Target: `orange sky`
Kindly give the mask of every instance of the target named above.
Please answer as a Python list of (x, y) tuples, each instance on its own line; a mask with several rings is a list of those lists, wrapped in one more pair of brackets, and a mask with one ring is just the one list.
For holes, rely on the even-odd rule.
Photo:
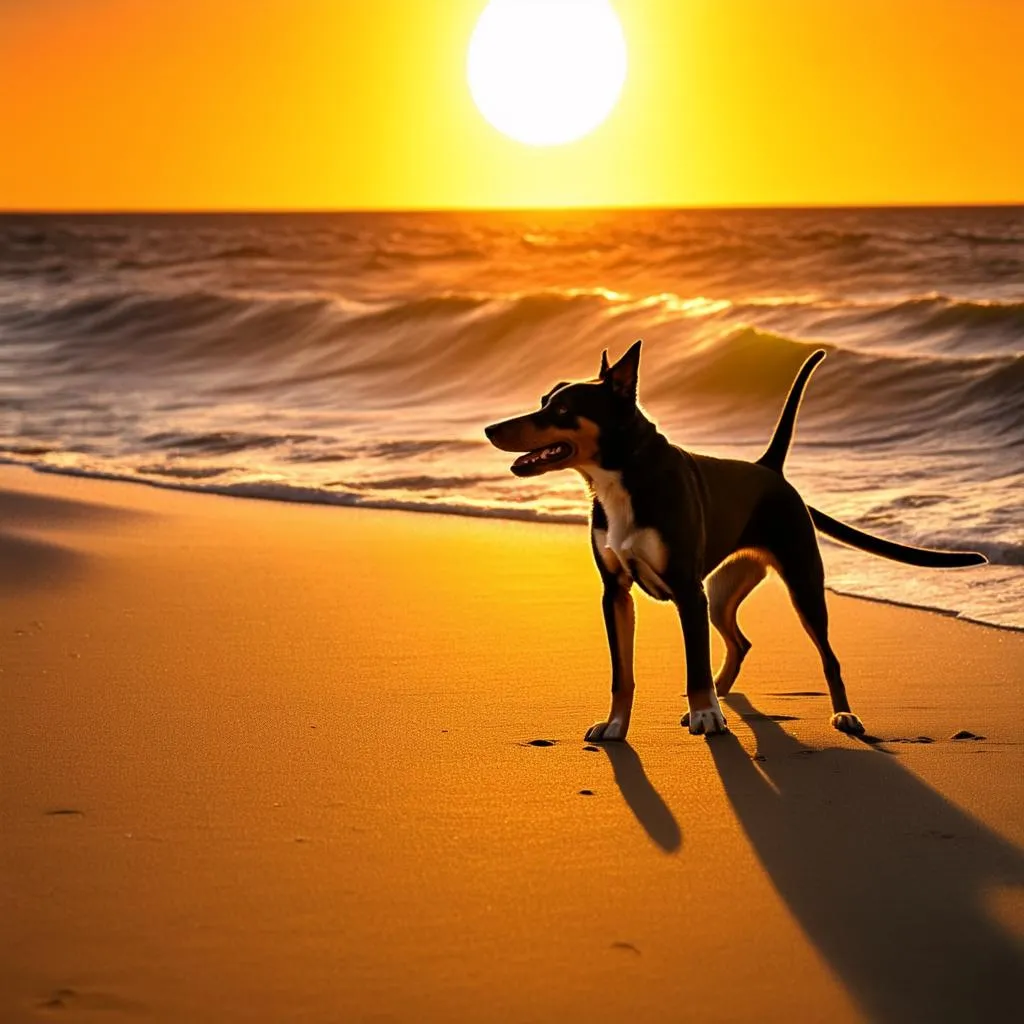
[(475, 110), (465, 82), (465, 48), (483, 0), (0, 0), (0, 209), (388, 208), (578, 205), (839, 204), (1024, 201), (1024, 0), (614, 0), (628, 40), (630, 69), (621, 103), (593, 136), (563, 148), (533, 149), (499, 135)]

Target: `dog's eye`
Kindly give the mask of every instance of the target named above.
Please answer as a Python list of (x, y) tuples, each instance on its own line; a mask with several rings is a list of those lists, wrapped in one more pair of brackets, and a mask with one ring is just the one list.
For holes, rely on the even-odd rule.
[(554, 407), (554, 413), (556, 417), (563, 418), (570, 416), (570, 410), (568, 406), (563, 403), (560, 403)]

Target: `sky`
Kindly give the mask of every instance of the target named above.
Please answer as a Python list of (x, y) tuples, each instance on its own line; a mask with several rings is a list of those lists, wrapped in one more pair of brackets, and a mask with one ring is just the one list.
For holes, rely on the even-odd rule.
[(376, 209), (577, 206), (825, 205), (1024, 202), (1024, 0), (612, 0), (625, 32), (630, 67), (620, 102), (607, 121), (589, 137), (563, 147), (533, 148), (500, 135), (476, 110), (466, 82), (466, 49), (483, 0), (0, 0), (0, 209), (88, 210), (201, 209)]

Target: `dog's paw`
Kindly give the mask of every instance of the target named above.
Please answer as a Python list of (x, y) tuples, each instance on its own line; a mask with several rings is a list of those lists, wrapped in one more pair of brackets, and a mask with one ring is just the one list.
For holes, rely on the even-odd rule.
[(625, 740), (626, 728), (621, 721), (613, 719), (606, 722), (599, 722), (590, 727), (585, 734), (585, 741), (590, 742), (604, 741), (604, 742)]
[(838, 731), (852, 735), (859, 736), (865, 734), (865, 727), (857, 716), (851, 712), (841, 712), (833, 715), (831, 719), (832, 726)]
[(703, 710), (686, 712), (681, 719), (681, 725), (687, 727), (691, 735), (711, 735), (721, 733), (725, 733), (729, 731), (726, 718), (717, 706)]

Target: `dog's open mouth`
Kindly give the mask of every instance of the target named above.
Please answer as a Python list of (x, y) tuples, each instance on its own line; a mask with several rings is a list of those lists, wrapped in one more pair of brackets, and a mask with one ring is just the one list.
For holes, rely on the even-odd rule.
[(555, 466), (571, 457), (575, 449), (569, 442), (557, 442), (551, 445), (529, 451), (515, 460), (511, 466), (511, 471), (518, 476), (528, 476), (537, 474)]

